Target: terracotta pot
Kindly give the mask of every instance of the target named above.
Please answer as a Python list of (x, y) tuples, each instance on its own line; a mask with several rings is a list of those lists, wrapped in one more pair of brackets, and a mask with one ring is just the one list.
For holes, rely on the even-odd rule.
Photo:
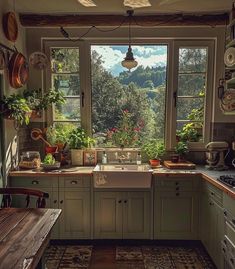
[(50, 146), (52, 147), (46, 146), (45, 149), (46, 154), (50, 153), (53, 154), (57, 152), (58, 148), (57, 146)]
[(160, 160), (158, 159), (151, 159), (149, 160), (151, 167), (158, 167), (160, 164)]

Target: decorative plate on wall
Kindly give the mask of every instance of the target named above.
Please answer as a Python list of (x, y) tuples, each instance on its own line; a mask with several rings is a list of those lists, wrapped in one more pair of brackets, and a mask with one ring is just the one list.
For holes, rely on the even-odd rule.
[(34, 68), (40, 70), (42, 70), (48, 67), (49, 62), (47, 57), (44, 53), (40, 52), (34, 52), (30, 55), (29, 60), (29, 64)]
[(224, 57), (224, 62), (227, 67), (233, 67), (235, 64), (235, 48), (233, 47), (228, 48), (225, 52)]
[(9, 12), (3, 15), (2, 23), (3, 27), (3, 31), (6, 37), (9, 41), (15, 42), (17, 40), (18, 34), (18, 26), (16, 17), (14, 12)]

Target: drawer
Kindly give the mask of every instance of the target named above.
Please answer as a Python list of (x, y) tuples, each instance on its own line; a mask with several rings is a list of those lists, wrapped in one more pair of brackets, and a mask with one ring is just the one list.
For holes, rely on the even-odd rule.
[(86, 188), (90, 187), (91, 183), (91, 177), (89, 176), (74, 176), (70, 177), (63, 177), (59, 178), (59, 187), (66, 188)]
[(47, 177), (40, 177), (37, 176), (33, 177), (11, 177), (10, 180), (10, 186), (13, 187), (18, 187), (33, 188), (37, 189), (44, 188), (57, 188), (58, 186), (58, 177), (51, 177), (53, 176)]
[(198, 185), (198, 179), (194, 177), (170, 177), (166, 176), (164, 177), (155, 177), (155, 187), (157, 191), (157, 189), (166, 190), (178, 190), (189, 191), (196, 190)]
[(235, 219), (235, 199), (229, 196), (225, 193), (223, 193), (223, 198), (224, 206), (225, 210), (229, 212), (229, 214), (231, 214)]
[[(235, 247), (235, 225), (232, 224), (226, 221), (225, 224), (225, 233), (227, 237), (232, 243)], [(235, 249), (234, 250), (235, 252)], [(234, 254), (235, 256), (235, 253)]]
[(208, 195), (214, 200), (218, 203), (222, 205), (223, 203), (223, 191), (218, 188), (215, 186), (204, 180), (203, 179), (202, 186), (202, 191)]

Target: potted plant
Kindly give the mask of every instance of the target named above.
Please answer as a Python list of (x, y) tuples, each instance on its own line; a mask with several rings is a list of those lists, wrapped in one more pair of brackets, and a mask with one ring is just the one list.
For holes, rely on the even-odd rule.
[(71, 157), (72, 165), (83, 165), (83, 150), (86, 148), (90, 148), (95, 142), (95, 140), (87, 135), (84, 129), (78, 127), (70, 132), (69, 139), (69, 141), (68, 141), (71, 152)]
[(28, 104), (27, 103), (26, 99), (22, 96), (18, 94), (13, 94), (7, 97), (3, 95), (3, 99), (1, 101), (1, 112), (5, 118), (6, 117), (8, 119), (13, 119), (20, 123), (22, 125), (23, 123), (27, 124), (29, 123), (29, 119), (31, 114), (31, 110)]
[(145, 154), (148, 156), (151, 167), (156, 167), (160, 165), (160, 159), (165, 153), (165, 147), (163, 143), (156, 139), (152, 139), (143, 144), (142, 150), (146, 153)]
[(41, 89), (37, 89), (39, 90), (25, 90), (23, 93), (23, 95), (27, 102), (30, 108), (34, 113), (32, 114), (36, 116), (36, 117), (41, 115), (42, 110), (44, 110), (48, 108), (51, 104), (61, 104), (65, 103), (65, 100), (62, 92), (58, 90), (53, 89), (49, 89), (48, 91), (43, 94), (42, 93)]
[(174, 149), (176, 154), (172, 156), (172, 162), (178, 162), (184, 159), (183, 156), (184, 156), (187, 151), (188, 153), (188, 146), (186, 142), (180, 141), (176, 144), (176, 145)]

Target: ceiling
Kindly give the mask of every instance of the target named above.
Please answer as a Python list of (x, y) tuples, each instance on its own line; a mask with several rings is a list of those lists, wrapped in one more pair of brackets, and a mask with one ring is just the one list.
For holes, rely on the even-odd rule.
[[(10, 4), (15, 1), (16, 9), (19, 13), (36, 13), (63, 14), (67, 13), (86, 14), (125, 14), (128, 8), (123, 6), (123, 0), (93, 0), (97, 6), (95, 7), (85, 7), (79, 4), (77, 0), (40, 0), (34, 1), (24, 0), (8, 0)], [(135, 10), (136, 15), (137, 14), (180, 13), (219, 13), (231, 10), (233, 0), (150, 0), (152, 7), (139, 8)]]

